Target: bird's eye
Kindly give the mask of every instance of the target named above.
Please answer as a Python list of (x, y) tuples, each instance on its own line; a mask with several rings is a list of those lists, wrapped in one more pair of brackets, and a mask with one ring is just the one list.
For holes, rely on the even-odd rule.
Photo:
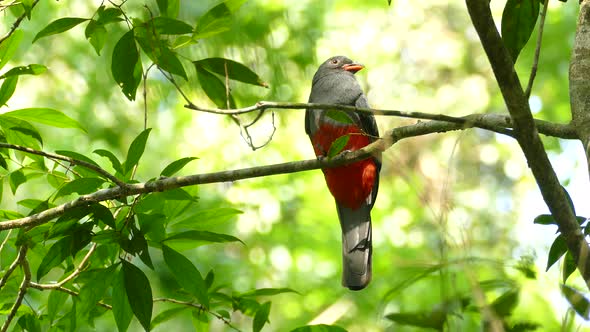
[(338, 64), (338, 60), (336, 59), (332, 59), (330, 62), (333, 64)]

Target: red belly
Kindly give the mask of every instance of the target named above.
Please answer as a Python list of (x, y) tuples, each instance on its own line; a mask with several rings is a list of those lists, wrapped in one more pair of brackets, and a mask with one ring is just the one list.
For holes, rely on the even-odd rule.
[[(359, 208), (371, 193), (373, 188), (377, 170), (374, 160), (371, 158), (348, 165), (334, 168), (323, 169), (328, 187), (337, 202), (348, 208), (355, 209)], [(370, 139), (355, 126), (336, 126), (323, 124), (313, 137), (312, 140), (315, 152), (317, 156), (321, 155), (326, 156), (333, 141), (342, 136), (349, 134), (350, 138), (344, 149), (352, 151), (357, 150), (369, 144)]]

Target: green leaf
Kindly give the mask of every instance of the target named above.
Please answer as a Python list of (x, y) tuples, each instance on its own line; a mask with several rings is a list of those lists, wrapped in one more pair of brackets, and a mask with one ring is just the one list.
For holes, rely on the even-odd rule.
[(48, 297), (47, 306), (47, 315), (50, 323), (52, 323), (62, 308), (65, 302), (70, 295), (61, 291), (55, 290), (51, 290)]
[(40, 323), (40, 321), (35, 314), (29, 313), (25, 313), (24, 315), (20, 316), (18, 320), (17, 319), (17, 324), (23, 331), (34, 332), (40, 332), (42, 331)]
[(190, 230), (183, 232), (174, 234), (166, 238), (164, 241), (195, 241), (211, 243), (237, 242), (244, 244), (241, 240), (233, 236), (225, 234), (216, 233), (208, 231)]
[(33, 39), (33, 44), (37, 40), (44, 37), (51, 35), (57, 34), (71, 29), (81, 23), (90, 20), (85, 18), (66, 17), (62, 18), (56, 20), (52, 22), (39, 32)]
[(47, 69), (48, 68), (43, 65), (37, 64), (29, 64), (31, 65), (15, 67), (11, 69), (2, 75), (1, 74), (0, 79), (9, 77), (13, 76), (28, 75), (38, 75), (44, 73)]
[(141, 80), (142, 72), (142, 67), (137, 47), (135, 41), (133, 30), (130, 30), (121, 37), (114, 48), (112, 56), (111, 71), (114, 79), (121, 88), (124, 95), (131, 101), (135, 100), (135, 97), (137, 89)]
[(94, 203), (87, 207), (91, 210), (94, 220), (97, 221), (101, 221), (113, 229), (115, 229), (115, 222), (114, 217), (110, 210), (105, 206), (99, 203)]
[(0, 45), (0, 69), (4, 67), (9, 60), (11, 60), (18, 48), (23, 36), (23, 32), (21, 29), (17, 29), (10, 37), (3, 41)]
[(250, 297), (267, 296), (271, 296), (284, 293), (292, 293), (301, 294), (296, 291), (292, 289), (288, 288), (260, 288), (262, 289), (257, 289), (241, 294), (240, 293), (240, 297)]
[(158, 7), (161, 14), (163, 16), (174, 18), (178, 16), (180, 7), (179, 0), (157, 0)]
[(563, 283), (565, 283), (570, 275), (576, 270), (577, 266), (575, 259), (573, 257), (569, 251), (568, 251), (565, 256), (563, 264), (562, 277)]
[(63, 150), (56, 150), (55, 152), (60, 155), (87, 162), (88, 163), (96, 166), (99, 167), (99, 165), (94, 161), (88, 157), (79, 153), (73, 151)]
[(124, 164), (124, 174), (128, 174), (132, 170), (134, 166), (138, 164), (140, 159), (144, 152), (147, 140), (151, 131), (151, 128), (148, 128), (140, 133), (134, 140), (131, 144), (128, 150), (127, 158)]
[(265, 302), (257, 310), (253, 320), (253, 331), (255, 332), (259, 332), (268, 321), (268, 318), (270, 311), (271, 302)]
[(190, 308), (186, 306), (181, 306), (183, 307), (178, 307), (170, 309), (163, 311), (156, 316), (152, 321), (151, 327), (153, 330), (156, 326), (173, 318), (179, 314), (184, 312)]
[(116, 156), (110, 151), (103, 149), (97, 149), (92, 152), (100, 156), (108, 158), (111, 163), (112, 166), (115, 171), (121, 173), (119, 174), (124, 174), (124, 171), (122, 166), (120, 162)]
[(4, 80), (1, 87), (0, 88), (0, 107), (6, 105), (7, 101), (11, 98), (15, 91), (18, 80), (18, 76), (14, 76), (8, 78)]
[(350, 138), (350, 135), (345, 135), (340, 137), (333, 141), (328, 152), (328, 158), (332, 158), (334, 157), (344, 150)]
[(59, 190), (55, 196), (55, 198), (68, 195), (75, 193), (82, 195), (89, 194), (94, 192), (100, 188), (105, 182), (105, 180), (101, 178), (78, 178), (80, 179), (75, 179), (67, 183)]
[(202, 16), (199, 20), (196, 27), (195, 34), (194, 38), (206, 38), (222, 32), (226, 31), (230, 29), (231, 19), (230, 17), (231, 13), (225, 2), (222, 2), (211, 9)]
[(494, 310), (499, 317), (503, 317), (510, 316), (517, 304), (519, 299), (519, 289), (510, 289), (501, 295), (495, 300), (490, 304), (490, 308)]
[(9, 179), (9, 183), (12, 193), (15, 194), (19, 186), (27, 181), (26, 177), (22, 171), (23, 170), (19, 169), (10, 173)]
[(344, 124), (354, 124), (353, 120), (352, 119), (345, 111), (337, 110), (329, 110), (326, 112), (326, 116), (331, 119), (341, 123)]
[(431, 328), (437, 330), (442, 331), (447, 318), (445, 310), (431, 310), (433, 311), (417, 312), (395, 313), (388, 314), (386, 318), (399, 324), (404, 325), (408, 325), (416, 327)]
[(137, 216), (138, 223), (141, 230), (149, 240), (158, 242), (162, 241), (165, 237), (166, 232), (165, 229), (164, 224), (166, 221), (166, 216), (162, 214), (148, 214), (138, 213)]
[(115, 276), (115, 271), (116, 265), (113, 265), (107, 268), (95, 269), (85, 271), (80, 274), (77, 279), (78, 283), (82, 284), (79, 294), (77, 298), (80, 301), (77, 307), (77, 315), (85, 319), (85, 320), (91, 317), (91, 311), (96, 308), (97, 303), (101, 300), (109, 287), (110, 287)]
[(101, 24), (94, 20), (91, 20), (88, 24), (85, 30), (85, 37), (90, 43), (96, 51), (97, 55), (100, 55), (100, 52), (104, 46), (107, 38), (107, 31), (103, 24)]
[(38, 150), (40, 150), (43, 143), (42, 139), (38, 131), (26, 121), (21, 120), (4, 114), (0, 114), (0, 127), (4, 128), (4, 133), (6, 138), (6, 142), (18, 145), (29, 147)]
[(171, 18), (163, 16), (153, 18), (153, 23), (158, 33), (162, 34), (177, 35), (187, 34), (193, 32), (193, 27), (185, 22)]
[(97, 10), (98, 16), (99, 17), (97, 21), (98, 23), (102, 25), (123, 21), (123, 19), (119, 16), (123, 16), (123, 12), (119, 8), (115, 8), (111, 7), (105, 9), (104, 5)]
[(502, 16), (501, 32), (503, 41), (512, 58), (513, 62), (516, 62), (518, 55), (529, 39), (534, 29), (540, 8), (538, 0), (507, 0)]
[(548, 271), (550, 267), (564, 255), (567, 251), (567, 245), (562, 235), (558, 235), (551, 246), (548, 256), (548, 260), (547, 264), (546, 271)]
[(124, 284), (129, 304), (134, 314), (144, 328), (149, 332), (153, 306), (153, 300), (151, 287), (148, 279), (142, 271), (134, 265), (122, 259), (122, 268), (124, 279)]
[(547, 225), (557, 225), (557, 223), (551, 214), (541, 214), (534, 219), (534, 224)]
[(190, 226), (191, 228), (210, 229), (211, 226), (219, 224), (227, 221), (231, 219), (237, 215), (244, 213), (240, 210), (229, 208), (216, 208), (212, 209), (197, 210), (196, 212), (192, 212), (187, 216), (180, 218), (180, 221), (176, 222), (173, 221), (175, 226), (181, 227), (184, 226)]
[(35, 122), (59, 128), (75, 128), (86, 132), (82, 125), (75, 120), (67, 116), (63, 113), (57, 110), (48, 108), (26, 108), (5, 113), (4, 115), (20, 119), (26, 121)]
[(291, 332), (345, 332), (347, 331), (343, 328), (338, 326), (332, 325), (318, 324), (320, 325), (311, 325), (299, 327), (295, 329), (291, 330)]
[(572, 307), (580, 316), (586, 320), (590, 320), (590, 302), (584, 295), (584, 294), (573, 288), (564, 284), (561, 286), (561, 290), (564, 295)]
[(209, 289), (210, 289), (213, 283), (215, 275), (213, 270), (210, 270), (207, 274), (205, 278), (205, 284), (208, 290)]
[(193, 265), (189, 259), (166, 245), (162, 245), (162, 249), (164, 260), (166, 264), (172, 272), (175, 278), (183, 289), (195, 296), (202, 305), (209, 308), (209, 299), (205, 282), (197, 268)]
[(158, 57), (156, 63), (159, 67), (168, 72), (182, 77), (186, 80), (189, 80), (182, 64), (175, 53), (166, 46), (162, 46), (160, 49), (161, 52)]
[(164, 168), (160, 174), (161, 176), (165, 176), (168, 177), (173, 175), (179, 171), (183, 168), (190, 162), (193, 160), (198, 159), (197, 157), (186, 157), (181, 159), (180, 159), (173, 162)]
[(38, 281), (44, 276), (53, 268), (59, 265), (69, 256), (71, 252), (72, 242), (72, 236), (66, 236), (53, 244), (43, 258), (38, 268), (36, 277)]
[(570, 196), (569, 193), (564, 186), (561, 186), (562, 189), (565, 195), (569, 205), (574, 215), (576, 215), (576, 211), (574, 206), (573, 201)]
[(242, 64), (232, 60), (221, 58), (208, 58), (202, 60), (194, 61), (195, 66), (200, 67), (208, 71), (225, 77), (227, 75), (230, 79), (239, 81), (244, 83), (266, 87), (268, 88), (268, 84), (263, 81), (258, 75), (249, 68)]
[[(195, 65), (198, 79), (201, 86), (203, 90), (210, 100), (214, 102), (216, 106), (223, 109), (228, 107), (231, 108), (235, 108), (235, 102), (231, 94), (232, 93), (228, 93), (225, 85), (218, 77), (203, 68), (203, 67)], [(229, 94), (229, 104), (228, 106), (227, 98)]]
[(121, 269), (114, 280), (113, 284), (112, 297), (112, 310), (115, 321), (119, 332), (123, 332), (127, 331), (129, 325), (133, 317), (133, 313), (126, 293), (124, 277), (124, 273), (122, 269)]

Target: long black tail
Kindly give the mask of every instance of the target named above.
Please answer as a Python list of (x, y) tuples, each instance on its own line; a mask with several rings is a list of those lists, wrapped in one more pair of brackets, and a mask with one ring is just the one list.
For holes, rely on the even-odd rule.
[(337, 205), (338, 214), (342, 230), (342, 245), (343, 267), (342, 282), (343, 286), (353, 290), (360, 290), (366, 287), (371, 280), (372, 272), (372, 232), (370, 212), (370, 207), (364, 203), (360, 208), (355, 210)]

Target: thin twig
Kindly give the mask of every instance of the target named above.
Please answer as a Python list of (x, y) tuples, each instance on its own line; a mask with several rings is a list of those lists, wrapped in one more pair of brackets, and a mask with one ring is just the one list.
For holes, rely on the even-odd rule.
[[(4, 247), (8, 241), (9, 237), (10, 238), (12, 231), (13, 230), (9, 230), (6, 234), (6, 235), (1, 244), (0, 245), (0, 257), (2, 257), (2, 252), (4, 248)], [(3, 266), (3, 264), (0, 264), (0, 266)], [(1, 285), (1, 282), (0, 284)], [(0, 287), (1, 289), (1, 286)]]
[[(0, 39), (0, 44), (10, 37), (16, 30), (27, 15), (26, 16), (26, 12), (17, 18), (17, 19), (13, 24), (12, 26), (6, 35), (1, 38)], [(35, 0), (31, 6), (31, 11), (36, 6), (39, 1), (40, 0)]]
[(7, 283), (8, 279), (17, 267), (22, 259), (22, 255), (26, 253), (26, 250), (25, 252), (21, 251), (24, 246), (19, 251), (16, 258), (15, 259), (8, 268), (3, 276), (0, 280), (0, 290)]
[(61, 287), (71, 280), (78, 276), (80, 272), (81, 272), (86, 268), (86, 264), (96, 248), (97, 244), (98, 243), (94, 243), (89, 250), (76, 269), (69, 275), (61, 281), (54, 284), (36, 284), (38, 289), (53, 289)]
[(230, 320), (215, 312), (208, 309), (202, 305), (198, 303), (182, 301), (170, 298), (157, 298), (152, 301), (155, 302), (166, 302), (171, 303), (178, 304), (191, 307), (196, 308), (204, 312), (206, 312), (212, 315), (223, 322), (225, 324), (236, 331), (241, 331), (231, 324)]
[[(276, 102), (270, 101), (260, 101), (254, 105), (242, 108), (228, 110), (200, 108), (191, 103), (185, 105), (186, 108), (201, 112), (224, 115), (238, 115), (252, 112), (263, 111), (269, 109), (283, 110), (290, 109), (326, 109), (357, 112), (382, 116), (392, 116), (425, 120), (445, 121), (450, 123), (463, 124), (466, 128), (473, 127), (484, 129), (511, 136), (512, 122), (510, 116), (502, 114), (491, 113), (483, 114), (472, 114), (460, 117), (449, 116), (442, 114), (434, 114), (421, 112), (364, 108), (360, 108), (353, 106), (333, 104), (307, 103)], [(568, 124), (558, 124), (536, 119), (534, 119), (540, 133), (550, 136), (569, 139), (578, 139), (577, 134), (572, 126)]]
[(23, 300), (29, 286), (31, 278), (31, 273), (30, 268), (28, 262), (26, 258), (27, 246), (23, 244), (19, 252), (19, 264), (22, 266), (24, 275), (18, 292), (17, 297), (13, 305), (10, 310), (4, 323), (0, 329), (1, 332), (7, 331), (9, 326), (11, 322), (14, 318)]
[(30, 148), (12, 144), (0, 142), (0, 148), (4, 148), (16, 150), (32, 154), (43, 156), (48, 158), (60, 160), (69, 162), (72, 164), (79, 165), (107, 178), (116, 184), (120, 187), (125, 188), (127, 184), (105, 170), (98, 166), (94, 164), (81, 160), (57, 154), (55, 154), (37, 150)]
[(227, 61), (224, 61), (225, 79), (226, 97), (226, 105), (227, 109), (230, 109), (230, 95), (229, 80), (229, 76), (227, 66)]
[[(68, 294), (72, 296), (79, 296), (79, 293), (77, 292), (62, 286), (53, 288), (49, 288), (45, 287), (44, 286), (43, 284), (39, 284), (34, 282), (30, 282), (29, 285), (32, 289), (33, 288), (44, 291), (42, 290), (45, 290), (50, 289), (60, 291)], [(112, 306), (111, 306), (100, 301), (96, 303), (96, 305), (103, 307), (109, 310), (112, 310)]]
[(525, 95), (528, 100), (530, 96), (533, 84), (538, 68), (539, 59), (543, 33), (545, 20), (547, 12), (548, 0), (544, 0), (543, 9), (540, 15), (540, 21), (537, 40), (531, 71), (528, 83), (525, 91)]

